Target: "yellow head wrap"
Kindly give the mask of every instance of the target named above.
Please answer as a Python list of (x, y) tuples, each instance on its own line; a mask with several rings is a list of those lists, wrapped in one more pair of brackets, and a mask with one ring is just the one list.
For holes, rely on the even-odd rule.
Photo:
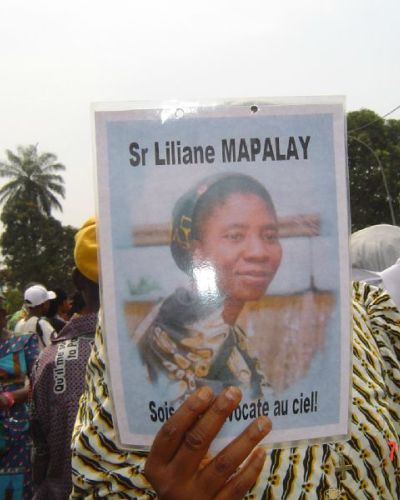
[(92, 281), (98, 283), (98, 272), (97, 249), (98, 248), (96, 236), (96, 221), (95, 217), (91, 217), (86, 221), (75, 235), (75, 242), (74, 257), (75, 263), (79, 271), (86, 277)]

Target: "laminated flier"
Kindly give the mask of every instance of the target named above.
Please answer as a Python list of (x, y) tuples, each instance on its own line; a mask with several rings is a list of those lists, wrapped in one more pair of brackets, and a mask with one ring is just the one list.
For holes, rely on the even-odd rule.
[(243, 398), (217, 437), (216, 448), (228, 443), (257, 416), (269, 416), (273, 426), (264, 444), (278, 446), (342, 438), (348, 435), (351, 362), (351, 334), (348, 235), (349, 225), (344, 100), (337, 97), (326, 98), (260, 99), (226, 102), (120, 103), (96, 105), (94, 111), (102, 301), (101, 325), (106, 347), (115, 421), (121, 446), (147, 450), (161, 426), (187, 397), (202, 385), (211, 386), (215, 393), (230, 385), (240, 386)]

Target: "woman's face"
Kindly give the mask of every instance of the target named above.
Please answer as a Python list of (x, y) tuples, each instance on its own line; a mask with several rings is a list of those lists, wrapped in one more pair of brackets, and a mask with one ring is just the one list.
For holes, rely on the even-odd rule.
[(278, 230), (276, 217), (268, 207), (265, 201), (256, 194), (248, 193), (233, 193), (217, 206), (202, 223), (200, 228), (201, 240), (194, 242), (194, 265), (200, 269), (205, 266), (213, 268), (220, 293), (232, 300), (243, 303), (247, 301), (256, 300), (262, 296), (272, 280), (281, 262), (282, 250), (278, 237)]

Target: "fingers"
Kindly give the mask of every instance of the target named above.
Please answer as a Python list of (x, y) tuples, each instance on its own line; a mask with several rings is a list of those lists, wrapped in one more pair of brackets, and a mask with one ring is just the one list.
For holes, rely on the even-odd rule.
[(199, 417), (210, 405), (214, 397), (211, 389), (207, 387), (202, 387), (188, 398), (161, 428), (155, 438), (148, 458), (146, 462), (146, 470), (155, 466), (167, 464), (173, 458), (183, 439), (187, 430), (197, 421)]
[[(204, 483), (212, 486), (214, 492), (218, 492), (223, 486), (226, 481), (246, 459), (255, 447), (269, 432), (271, 428), (271, 423), (269, 419), (265, 417), (260, 417), (252, 423), (233, 441), (220, 452), (209, 464), (204, 467), (200, 473), (201, 478)], [(240, 479), (244, 473), (244, 477), (252, 477), (250, 473), (254, 470), (248, 463), (241, 472)], [(255, 457), (249, 463), (253, 465), (258, 463)], [(261, 451), (256, 453), (260, 455)], [(234, 483), (235, 488), (237, 483)]]
[(262, 470), (266, 456), (266, 452), (261, 448), (257, 448), (251, 455), (248, 460), (243, 466), (238, 473), (233, 475), (216, 497), (216, 500), (241, 500), (247, 492), (255, 483)]
[[(254, 483), (262, 468), (265, 458), (265, 453), (261, 448), (250, 453), (269, 431), (272, 426), (268, 418), (260, 417), (252, 423), (214, 458), (205, 460), (208, 448), (228, 417), (240, 402), (241, 392), (236, 386), (225, 389), (215, 400), (211, 389), (203, 387), (187, 399), (177, 411), (160, 430), (155, 439), (145, 466), (145, 475), (161, 498), (191, 499), (200, 498), (216, 498), (220, 500), (240, 500)], [(238, 471), (238, 468), (250, 454), (250, 457)]]
[(233, 386), (226, 389), (215, 399), (210, 407), (204, 414), (186, 433), (181, 447), (177, 452), (174, 459), (177, 469), (188, 476), (196, 472), (210, 445), (228, 417), (240, 402), (241, 398), (241, 390)]

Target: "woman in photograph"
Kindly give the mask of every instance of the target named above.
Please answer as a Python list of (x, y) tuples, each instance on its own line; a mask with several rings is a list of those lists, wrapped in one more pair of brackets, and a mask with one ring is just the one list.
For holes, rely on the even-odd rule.
[(158, 385), (170, 402), (181, 401), (200, 386), (207, 385), (218, 391), (229, 385), (240, 386), (244, 393), (253, 398), (261, 396), (266, 383), (260, 370), (258, 361), (249, 354), (247, 335), (237, 324), (238, 316), (247, 302), (261, 299), (276, 273), (281, 261), (282, 251), (279, 239), (277, 217), (271, 197), (263, 185), (250, 176), (236, 173), (211, 175), (182, 196), (175, 205), (172, 216), (171, 252), (177, 266), (189, 276), (191, 286), (187, 289), (179, 288), (154, 309), (141, 325), (143, 332), (138, 345), (143, 361), (147, 367), (150, 381)]

